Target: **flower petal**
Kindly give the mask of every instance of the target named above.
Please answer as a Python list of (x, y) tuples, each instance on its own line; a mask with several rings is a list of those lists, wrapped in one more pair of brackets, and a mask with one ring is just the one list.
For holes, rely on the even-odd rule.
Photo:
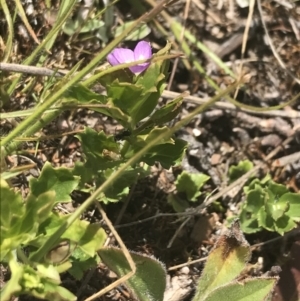
[(110, 65), (115, 66), (119, 64), (119, 63), (115, 57), (113, 53), (110, 53), (107, 57), (107, 59), (110, 64)]
[(134, 61), (134, 54), (132, 50), (124, 48), (116, 48), (107, 56), (107, 60), (108, 60), (110, 64), (114, 66), (120, 64), (132, 62)]
[(148, 59), (152, 57), (152, 50), (150, 45), (151, 44), (145, 41), (140, 41), (136, 46), (134, 50), (134, 59), (137, 60)]
[(150, 64), (151, 63), (142, 63), (144, 64), (139, 64), (135, 66), (129, 67), (130, 70), (137, 75), (141, 73), (142, 72), (147, 69)]

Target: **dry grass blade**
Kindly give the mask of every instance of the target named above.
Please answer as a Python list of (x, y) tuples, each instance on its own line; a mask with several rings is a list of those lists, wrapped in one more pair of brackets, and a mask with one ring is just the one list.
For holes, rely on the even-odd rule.
[(269, 34), (269, 32), (266, 23), (264, 19), (263, 12), (260, 0), (257, 0), (257, 5), (261, 20), (263, 26), (265, 31), (266, 37), (270, 46), (271, 50), (272, 50), (273, 54), (277, 60), (279, 64), (288, 74), (290, 76), (300, 85), (300, 81), (293, 73), (288, 70), (285, 64), (276, 50), (272, 40)]
[(15, 0), (16, 6), (20, 15), (21, 18), (26, 28), (35, 42), (38, 44), (40, 44), (40, 42), (34, 32), (26, 16), (26, 14), (20, 1), (19, 0)]
[(0, 3), (5, 15), (6, 21), (8, 25), (8, 36), (5, 47), (4, 56), (5, 57), (1, 57), (1, 61), (4, 62), (6, 62), (11, 56), (12, 49), (13, 43), (14, 32), (12, 19), (7, 4), (5, 0), (0, 0)]
[[(249, 34), (250, 26), (251, 28), (251, 23), (253, 16), (254, 10), (255, 0), (250, 0), (249, 7), (249, 11), (244, 33), (243, 38), (242, 44), (241, 55), (240, 71), (240, 75), (242, 74), (243, 64), (247, 42)], [(239, 90), (239, 88), (238, 87), (235, 93), (234, 98), (236, 98)]]
[[(189, 10), (190, 8), (190, 0), (187, 0), (186, 3), (184, 13), (184, 17), (183, 24), (180, 36), (180, 43), (181, 45), (184, 38), (184, 35), (186, 24), (187, 19)], [(172, 70), (170, 76), (169, 82), (167, 88), (169, 91), (172, 85), (175, 74), (176, 71), (178, 66), (179, 60), (179, 58), (176, 58), (174, 62)], [(171, 25), (170, 26), (171, 28)]]

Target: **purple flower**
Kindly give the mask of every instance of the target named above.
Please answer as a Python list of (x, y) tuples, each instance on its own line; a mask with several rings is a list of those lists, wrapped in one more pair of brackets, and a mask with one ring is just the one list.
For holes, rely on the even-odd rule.
[[(113, 66), (121, 64), (128, 63), (140, 60), (146, 59), (150, 59), (152, 56), (152, 52), (151, 47), (149, 43), (145, 41), (140, 41), (136, 46), (134, 50), (134, 51), (124, 48), (117, 48), (112, 51), (107, 57), (108, 62)], [(148, 63), (142, 63), (128, 68), (135, 74), (139, 74), (145, 70), (147, 69), (150, 64), (150, 63), (146, 62)]]

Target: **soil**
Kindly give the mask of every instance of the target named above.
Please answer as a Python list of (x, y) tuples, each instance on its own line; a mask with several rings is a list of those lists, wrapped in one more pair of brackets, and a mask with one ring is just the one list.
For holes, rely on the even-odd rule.
[[(229, 191), (223, 190), (229, 185), (228, 167), (248, 158), (256, 166), (267, 159), (268, 164), (259, 170), (258, 177), (262, 177), (269, 173), (274, 181), (285, 185), (293, 192), (300, 193), (300, 103), (299, 99), (279, 110), (256, 113), (237, 109), (214, 107), (199, 115), (175, 135), (189, 142), (188, 150), (181, 166), (165, 170), (158, 165), (153, 166), (151, 176), (140, 180), (131, 189), (129, 198), (118, 203), (105, 206), (106, 211), (128, 249), (155, 257), (164, 263), (167, 269), (189, 261), (206, 257), (220, 234), (227, 226), (226, 219), (239, 211), (243, 196), (242, 186), (237, 186)], [(300, 91), (300, 6), (298, 1), (276, 0), (255, 5), (243, 58), (242, 72), (248, 75), (250, 79), (245, 88), (238, 93), (236, 100), (244, 104), (262, 108), (280, 105), (295, 97)], [(237, 74), (241, 73), (240, 67), (242, 46), (249, 8), (238, 6), (239, 1), (193, 1), (174, 1), (166, 10), (170, 16), (183, 24), (200, 41), (216, 54)], [(211, 178), (202, 190), (209, 194), (221, 192), (221, 196), (201, 214), (196, 214), (176, 233), (185, 219), (177, 216), (166, 216), (162, 213), (175, 213), (167, 201), (168, 195), (174, 191), (174, 180), (184, 170), (208, 174)], [(263, 275), (274, 266), (284, 266), (283, 261), (300, 242), (299, 228), (283, 236), (265, 231), (245, 236), (248, 242), (255, 247), (246, 274), (253, 276)], [(73, 135), (49, 139), (41, 142), (35, 156), (36, 142), (26, 142), (22, 146), (23, 155), (9, 156), (8, 161), (13, 165), (20, 165), (35, 161), (40, 169), (47, 160), (55, 166), (72, 166), (75, 154), (81, 154), (79, 141)], [(97, 37), (84, 41), (80, 35), (71, 40), (65, 33), (58, 36), (52, 55), (44, 65), (50, 68), (70, 69), (82, 58), (84, 66), (103, 48), (103, 42)], [(50, 135), (80, 129), (87, 126), (110, 133), (122, 131), (116, 123), (100, 114), (86, 110), (75, 112), (66, 112), (44, 129), (44, 135)], [(205, 99), (216, 93), (190, 63), (189, 68), (180, 59), (174, 77), (168, 89), (174, 92), (190, 91), (190, 95)], [(76, 294), (83, 284), (85, 288), (78, 300), (83, 300), (116, 279), (103, 264), (86, 276), (82, 281), (75, 281), (69, 274), (63, 275), (63, 285)], [(169, 279), (181, 279), (184, 287), (176, 293), (182, 297), (169, 300), (191, 300), (205, 260), (194, 264), (168, 270)], [(35, 44), (18, 16), (15, 25), (15, 56), (9, 59), (11, 63), (19, 63), (33, 51)], [(210, 59), (189, 42), (193, 58), (202, 65), (208, 75), (222, 88), (227, 87), (230, 82), (229, 77)], [(38, 39), (42, 40), (51, 28), (51, 17), (45, 18), (45, 1), (32, 1), (34, 11), (30, 17), (30, 23)], [(20, 87), (9, 100), (3, 103), (2, 111), (26, 110), (36, 104), (29, 90), (25, 94)], [(126, 1), (119, 1), (114, 8), (114, 22), (125, 22), (139, 17), (140, 13)], [(119, 286), (98, 300), (133, 300), (126, 287)], [(156, 51), (165, 45), (166, 39), (151, 22), (151, 32), (146, 38)], [(13, 184), (25, 193), (28, 188), (27, 175), (22, 175), (13, 180)], [(74, 191), (72, 207), (76, 209), (88, 196), (82, 193)], [(5, 135), (15, 126), (11, 121), (1, 119), (1, 134)], [(183, 117), (197, 106), (187, 98), (179, 118)], [(3, 12), (0, 10), (0, 33), (5, 42), (7, 27)], [(102, 220), (93, 207), (84, 217), (92, 222)], [(173, 42), (170, 26), (160, 14), (156, 19), (165, 29)], [(37, 94), (42, 90), (43, 78), (38, 76), (31, 89)], [(2, 267), (1, 286), (8, 280), (10, 274)], [(191, 203), (192, 209), (204, 202), (204, 195), (195, 203)], [(125, 42), (123, 46), (133, 47), (136, 42)], [(183, 10), (190, 2), (190, 7), (186, 17)], [(10, 11), (14, 6), (14, 1), (7, 1)], [(21, 1), (26, 11), (30, 1)], [(103, 1), (94, 3), (100, 10)], [(274, 300), (289, 300), (280, 297), (280, 292)], [(297, 156), (286, 161), (285, 156), (293, 155)], [(155, 218), (141, 223), (150, 216)], [(23, 75), (23, 82), (27, 81), (27, 75)], [(52, 1), (53, 8), (59, 4)], [(176, 43), (174, 49), (181, 51)], [(112, 237), (110, 244), (116, 244)], [(170, 72), (175, 65), (172, 61)], [(275, 151), (274, 156), (267, 157)], [(162, 104), (167, 98), (162, 98)]]

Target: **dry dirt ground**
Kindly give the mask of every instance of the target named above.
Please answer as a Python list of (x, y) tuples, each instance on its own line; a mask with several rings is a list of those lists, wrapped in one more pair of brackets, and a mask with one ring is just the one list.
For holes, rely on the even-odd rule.
[[(203, 172), (212, 177), (203, 190), (207, 192), (222, 191), (228, 186), (228, 167), (247, 158), (256, 165), (268, 158), (267, 165), (259, 171), (259, 177), (270, 173), (275, 182), (284, 184), (294, 192), (300, 192), (300, 99), (294, 103), (281, 109), (266, 113), (251, 113), (229, 107), (213, 107), (193, 120), (188, 126), (177, 133), (179, 137), (188, 141), (189, 146), (182, 166), (167, 171), (158, 166), (154, 167), (151, 177), (141, 180), (132, 187), (129, 199), (119, 203), (106, 206), (106, 211), (129, 249), (154, 256), (164, 262), (167, 269), (185, 262), (206, 257), (225, 224), (225, 219), (237, 211), (242, 197), (241, 186), (223, 194), (201, 217), (195, 216), (174, 236), (184, 220), (174, 216), (159, 216), (142, 224), (136, 222), (163, 213), (175, 213), (167, 201), (167, 195), (174, 190), (174, 179), (183, 170)], [(237, 100), (245, 104), (260, 107), (279, 105), (289, 100), (300, 92), (300, 2), (287, 0), (256, 2), (248, 36), (247, 45), (244, 54), (243, 72), (251, 76), (246, 89), (238, 93)], [(218, 55), (237, 75), (240, 71), (241, 50), (248, 13), (248, 7), (242, 8), (233, 0), (213, 0), (207, 1), (191, 0), (188, 15), (183, 14), (188, 1), (176, 1), (167, 8), (167, 12), (183, 24), (202, 42)], [(253, 255), (247, 271), (250, 275), (262, 275), (275, 265), (284, 266), (283, 262), (288, 260), (293, 252), (299, 257), (300, 234), (298, 230), (287, 236), (281, 237), (276, 234), (264, 231), (245, 237), (253, 247)], [(76, 138), (71, 135), (66, 137), (46, 140), (40, 143), (37, 156), (33, 157), (36, 145), (32, 142), (24, 143), (25, 158), (18, 157), (18, 165), (29, 158), (41, 166), (47, 160), (58, 166), (71, 166), (75, 153), (80, 153), (80, 145)], [(83, 41), (79, 35), (67, 44), (68, 36), (62, 34), (57, 39), (54, 53), (45, 66), (50, 68), (58, 66), (62, 69), (69, 69), (81, 59), (87, 64), (102, 47), (102, 42), (97, 37)], [(85, 126), (113, 133), (118, 126), (97, 113), (83, 110), (74, 114), (68, 112), (43, 130), (45, 134), (61, 133), (69, 129), (78, 130)], [(179, 61), (169, 90), (176, 92), (189, 91), (191, 95), (205, 98), (213, 95), (214, 91), (193, 67), (189, 68)], [(115, 279), (104, 266), (100, 266), (91, 277), (79, 282), (67, 275), (63, 277), (64, 285), (75, 293), (84, 286), (79, 300), (91, 295)], [(171, 270), (167, 273), (173, 278), (178, 275), (185, 287), (177, 292), (182, 295), (181, 300), (190, 300), (204, 262), (200, 262), (186, 267)], [(18, 19), (15, 25), (16, 52), (12, 62), (18, 63), (32, 51), (34, 43)], [(208, 75), (216, 81), (221, 88), (228, 84), (228, 78), (217, 65), (190, 43), (193, 56), (202, 64)], [(40, 39), (51, 29), (51, 20), (45, 20), (43, 13), (44, 2), (33, 0), (34, 14), (30, 18), (32, 27)], [(1, 110), (6, 112), (30, 108), (35, 102), (28, 94), (21, 94), (17, 91)], [(139, 13), (126, 1), (121, 0), (115, 7), (116, 22), (125, 21), (138, 17)], [(166, 38), (151, 24), (152, 32), (147, 37), (155, 51), (164, 46)], [(100, 300), (132, 300), (125, 287), (118, 287)], [(5, 38), (7, 29), (2, 11), (0, 11), (0, 35)], [(73, 193), (73, 208), (88, 197), (80, 193)], [(184, 116), (196, 106), (192, 101), (187, 100), (180, 115)], [(14, 124), (3, 120), (1, 124), (2, 136), (10, 131)], [(98, 221), (100, 217), (91, 208), (86, 217), (91, 221)], [(26, 187), (26, 177), (19, 177), (14, 181), (15, 186)], [(157, 19), (169, 34), (170, 26), (159, 16)], [(37, 92), (44, 79), (38, 77), (34, 88)], [(127, 42), (125, 46), (132, 47), (135, 43)], [(126, 211), (121, 210), (125, 201), (127, 206)], [(8, 1), (9, 7), (13, 7), (13, 1)], [(30, 2), (22, 1), (25, 7)], [(135, 223), (125, 228), (126, 223)], [(285, 300), (279, 296), (276, 301)], [(95, 4), (101, 7), (102, 1)], [(293, 268), (296, 263), (289, 263)]]

